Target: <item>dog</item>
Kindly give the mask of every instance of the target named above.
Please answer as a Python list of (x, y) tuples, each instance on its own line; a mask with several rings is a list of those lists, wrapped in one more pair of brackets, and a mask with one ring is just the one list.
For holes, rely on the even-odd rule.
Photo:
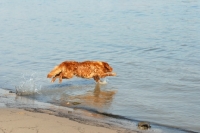
[(81, 62), (73, 61), (64, 61), (53, 69), (53, 70), (48, 73), (47, 78), (52, 78), (52, 81), (50, 82), (54, 82), (58, 77), (59, 79), (59, 83), (63, 82), (62, 81), (62, 79), (69, 79), (74, 77), (72, 76), (75, 76), (88, 79), (93, 78), (96, 82), (100, 82), (100, 79), (105, 77), (108, 76), (116, 76), (116, 73), (112, 72), (113, 70), (113, 69), (107, 62), (99, 61), (85, 61)]

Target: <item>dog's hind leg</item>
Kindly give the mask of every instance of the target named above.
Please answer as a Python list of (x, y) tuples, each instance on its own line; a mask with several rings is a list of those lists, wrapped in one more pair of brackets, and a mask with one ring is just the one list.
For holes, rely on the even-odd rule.
[(62, 83), (62, 79), (63, 77), (61, 72), (59, 75), (59, 83)]
[(51, 82), (53, 83), (59, 76), (56, 76), (52, 78)]
[(66, 72), (62, 75), (64, 80), (64, 78), (67, 79), (73, 78), (74, 74), (71, 72)]
[(50, 78), (56, 75), (60, 75), (58, 74), (63, 70), (58, 66), (57, 66), (50, 72), (49, 73), (47, 76), (47, 78)]
[(53, 77), (51, 81), (52, 83), (58, 78), (59, 78), (61, 73), (58, 74)]

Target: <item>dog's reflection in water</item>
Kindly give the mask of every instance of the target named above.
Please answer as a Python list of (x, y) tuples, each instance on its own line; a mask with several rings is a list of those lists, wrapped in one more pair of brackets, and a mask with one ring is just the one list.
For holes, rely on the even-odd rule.
[[(101, 84), (97, 83), (93, 92), (91, 92), (81, 95), (74, 96), (70, 96), (66, 99), (65, 103), (61, 103), (66, 105), (63, 106), (69, 106), (76, 105), (90, 107), (107, 108), (109, 107), (112, 102), (113, 98), (113, 97), (116, 93), (116, 91), (112, 90), (113, 91), (108, 91), (102, 90), (100, 89), (100, 85)], [(69, 102), (66, 101), (71, 101)]]

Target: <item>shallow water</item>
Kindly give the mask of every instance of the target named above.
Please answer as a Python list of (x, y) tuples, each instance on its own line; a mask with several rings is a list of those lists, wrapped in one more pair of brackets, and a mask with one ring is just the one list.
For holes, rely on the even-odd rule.
[[(10, 89), (14, 90), (17, 89), (28, 97), (62, 106), (67, 106), (81, 108), (123, 116), (130, 119), (140, 120), (144, 120), (163, 125), (176, 127), (193, 131), (199, 132), (200, 113), (200, 83), (200, 44), (200, 3), (198, 0), (160, 1), (155, 0), (117, 1), (74, 1), (41, 1), (37, 0), (33, 1), (7, 1), (3, 0), (0, 4), (0, 20), (1, 24), (0, 29), (0, 88)], [(75, 60), (79, 61), (88, 60), (100, 60), (107, 61), (114, 69), (117, 73), (117, 77), (110, 77), (106, 78), (107, 84), (99, 86), (102, 89), (95, 88), (95, 84), (93, 80), (88, 80), (77, 78), (66, 80), (61, 84), (56, 83), (52, 84), (46, 77), (47, 73), (56, 65), (65, 60)], [(76, 105), (71, 104), (74, 102), (81, 103)]]

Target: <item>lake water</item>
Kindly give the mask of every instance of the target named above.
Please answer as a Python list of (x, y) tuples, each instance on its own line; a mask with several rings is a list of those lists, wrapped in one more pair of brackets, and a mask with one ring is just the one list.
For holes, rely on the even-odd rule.
[[(70, 106), (69, 102), (78, 102), (82, 104), (72, 106), (74, 107), (122, 116), (134, 120), (143, 120), (167, 126), (174, 127), (191, 131), (200, 132), (200, 42), (200, 0), (171, 0), (167, 1), (153, 0), (104, 0), (98, 1), (86, 0), (82, 1), (72, 0), (67, 1), (63, 0), (36, 0), (32, 1), (14, 0), (1, 0), (0, 6), (0, 88), (16, 90), (26, 93), (26, 97), (33, 98), (39, 101), (51, 103), (61, 106)], [(58, 82), (50, 83), (50, 79), (45, 78), (47, 74), (56, 65), (66, 60), (74, 60), (78, 61), (91, 60), (100, 60), (108, 62), (114, 69), (117, 74), (117, 77), (108, 77), (104, 80), (108, 83), (99, 87), (102, 89), (95, 88), (95, 81), (77, 78), (65, 80), (60, 85)]]

